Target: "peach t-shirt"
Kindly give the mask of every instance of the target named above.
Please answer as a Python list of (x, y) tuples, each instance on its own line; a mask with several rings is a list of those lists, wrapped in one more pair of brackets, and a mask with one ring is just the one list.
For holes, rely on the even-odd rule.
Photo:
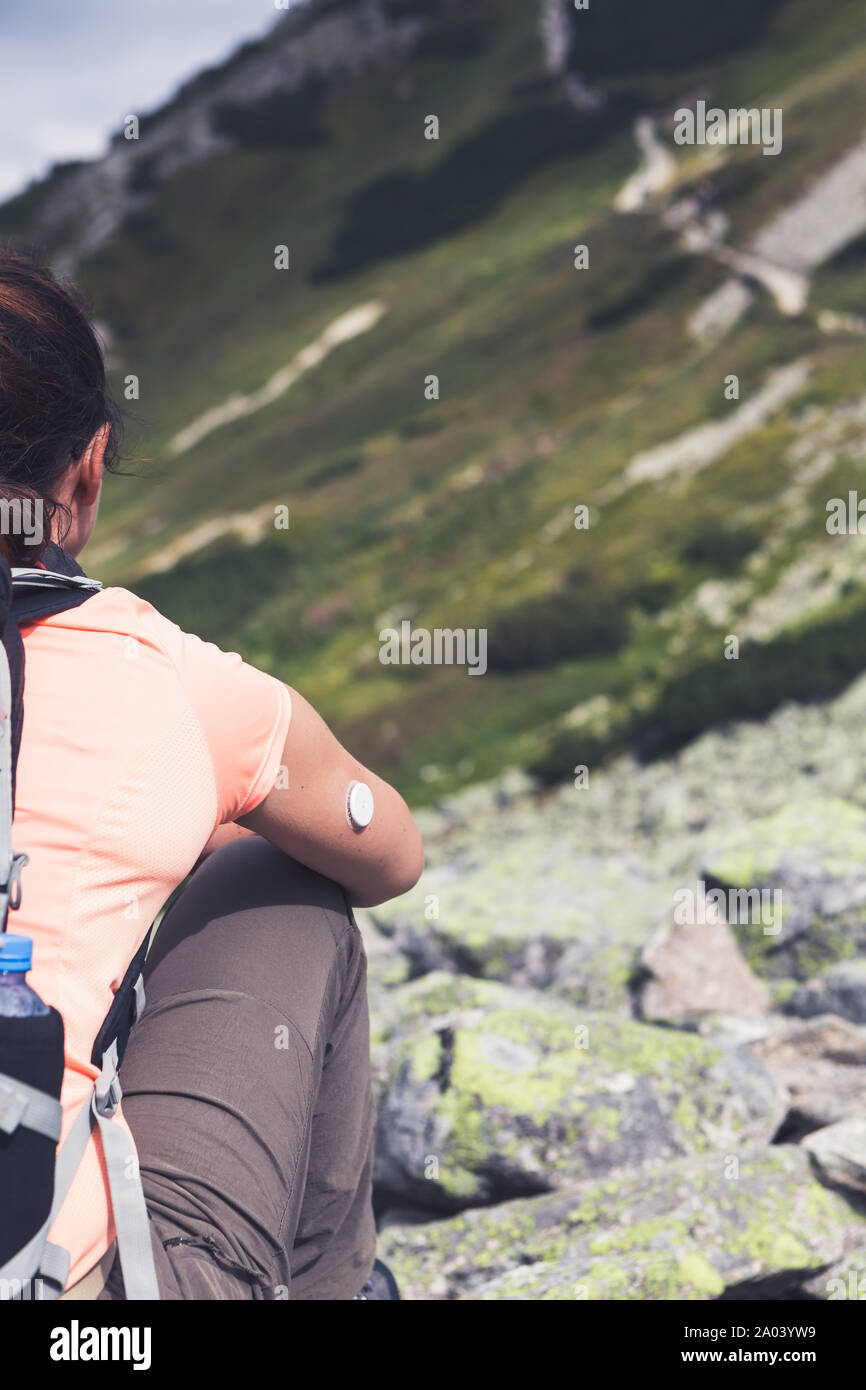
[[(28, 982), (64, 1018), (66, 1056), (62, 1094), (64, 1138), (99, 1071), (89, 1062), (94, 1040), (132, 957), (165, 899), (193, 866), (214, 829), (253, 810), (275, 783), (290, 720), (290, 693), (281, 682), (179, 628), (127, 590), (112, 588), (99, 592), (78, 607), (22, 628), (26, 658), (24, 726), (18, 768), (13, 846), (31, 857), (22, 874), (23, 906), (10, 917), (9, 931), (32, 936), (35, 961)], [(115, 1237), (100, 1143), (95, 1133), (49, 1238), (70, 1250), (70, 1286), (99, 1260)]]

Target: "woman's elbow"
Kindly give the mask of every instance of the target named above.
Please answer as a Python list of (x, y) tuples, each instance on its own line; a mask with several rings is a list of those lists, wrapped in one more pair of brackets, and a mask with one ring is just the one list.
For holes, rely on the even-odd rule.
[(359, 892), (351, 894), (354, 905), (361, 907), (374, 907), (409, 892), (418, 883), (424, 868), (424, 850), (422, 838), (413, 823), (412, 832), (401, 846), (399, 852), (390, 856), (387, 862), (376, 875), (375, 882), (367, 883)]
[(400, 880), (400, 885), (394, 896), (399, 896), (409, 891), (418, 883), (424, 870), (425, 858), (423, 842), (419, 833), (413, 823), (413, 834), (401, 867)]

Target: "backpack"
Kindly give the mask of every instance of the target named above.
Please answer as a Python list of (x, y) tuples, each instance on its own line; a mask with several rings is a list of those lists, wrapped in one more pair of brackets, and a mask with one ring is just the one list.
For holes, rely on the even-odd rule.
[[(59, 1099), (64, 1069), (64, 1032), (62, 1016), (52, 1007), (48, 1015), (23, 1019), (0, 1017), (0, 1188), (6, 1196), (0, 1242), (0, 1299), (59, 1298), (65, 1289), (70, 1263), (69, 1253), (46, 1238), (73, 1181), (94, 1126), (99, 1128), (117, 1236), (117, 1244), (127, 1300), (159, 1300), (147, 1212), (134, 1148), (125, 1129), (111, 1122), (122, 1096), (118, 1072), (131, 1028), (145, 1006), (141, 972), (149, 940), (148, 929), (96, 1038), (90, 1060), (101, 1072), (58, 1151), (62, 1112)], [(89, 579), (71, 557), (54, 544), (46, 549), (47, 569), (13, 569), (0, 557), (0, 896), (0, 932), (6, 931), (8, 915), (21, 902), (21, 872), (29, 856), (13, 852), (12, 841), (16, 769), (24, 712), (25, 659), (20, 626), (80, 605), (102, 588), (101, 582)]]

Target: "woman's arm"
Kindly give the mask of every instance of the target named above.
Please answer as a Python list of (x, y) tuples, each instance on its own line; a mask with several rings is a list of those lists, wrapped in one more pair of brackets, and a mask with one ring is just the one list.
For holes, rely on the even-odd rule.
[[(294, 690), (290, 690), (292, 714), (282, 760), (286, 773), (259, 806), (237, 823), (259, 834), (302, 863), (341, 884), (355, 906), (373, 906), (404, 893), (416, 883), (423, 869), (424, 855), (420, 834), (402, 797), (345, 750), (310, 704)], [(351, 828), (346, 813), (347, 792), (353, 779), (367, 783), (374, 796), (374, 813), (371, 823), (361, 831)]]

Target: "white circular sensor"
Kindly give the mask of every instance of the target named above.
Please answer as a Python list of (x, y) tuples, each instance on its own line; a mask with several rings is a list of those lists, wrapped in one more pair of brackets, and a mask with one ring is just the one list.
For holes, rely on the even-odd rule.
[(348, 789), (346, 806), (348, 819), (351, 826), (356, 829), (362, 829), (369, 825), (373, 817), (374, 803), (372, 791), (368, 785), (359, 781), (353, 781)]

